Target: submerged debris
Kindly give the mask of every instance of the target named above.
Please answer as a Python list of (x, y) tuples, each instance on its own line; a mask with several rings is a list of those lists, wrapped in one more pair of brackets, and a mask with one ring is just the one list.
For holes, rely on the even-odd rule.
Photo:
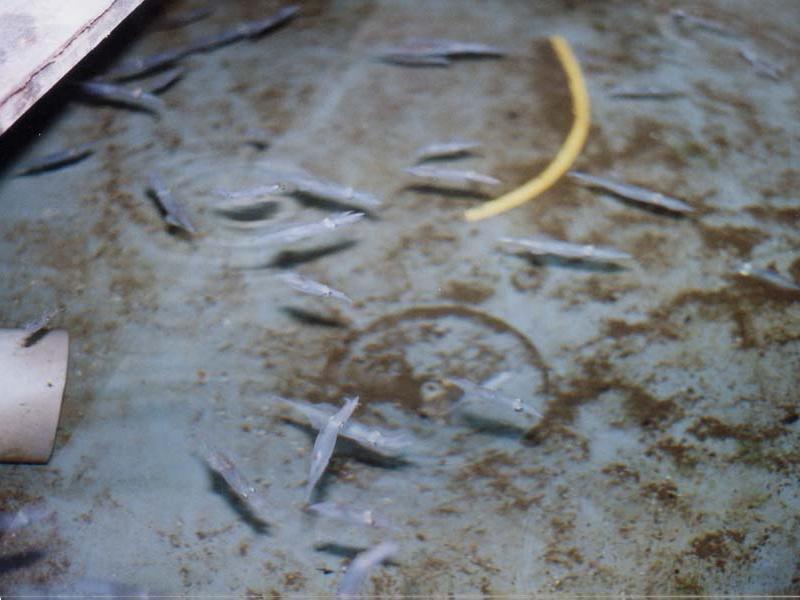
[(608, 247), (578, 244), (569, 242), (544, 238), (533, 238), (503, 237), (498, 241), (523, 247), (529, 252), (536, 255), (550, 255), (568, 259), (593, 260), (611, 262), (631, 260), (632, 256), (625, 252)]
[(306, 501), (310, 502), (313, 490), (325, 471), (332, 456), (338, 435), (358, 405), (359, 397), (347, 397), (343, 407), (333, 415), (329, 417), (318, 433), (312, 452), (312, 458), (306, 491)]
[(385, 541), (357, 555), (348, 568), (340, 583), (337, 593), (337, 599), (342, 600), (346, 599), (351, 600), (357, 596), (362, 585), (373, 569), (397, 553), (399, 549), (396, 543), (391, 541)]
[(17, 176), (35, 174), (77, 162), (91, 155), (94, 151), (94, 145), (91, 143), (86, 143), (74, 147), (57, 151), (40, 157), (36, 157), (20, 165), (13, 175)]
[(569, 176), (580, 183), (588, 187), (598, 188), (629, 200), (679, 213), (693, 213), (695, 209), (684, 201), (635, 185), (576, 171), (570, 171)]

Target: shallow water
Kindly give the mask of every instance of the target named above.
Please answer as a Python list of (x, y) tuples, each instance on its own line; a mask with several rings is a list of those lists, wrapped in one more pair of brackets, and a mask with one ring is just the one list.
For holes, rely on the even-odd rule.
[[(386, 595), (573, 593), (800, 593), (798, 388), (800, 383), (800, 295), (736, 275), (736, 264), (748, 260), (800, 282), (797, 75), (791, 69), (777, 82), (760, 77), (737, 53), (737, 44), (750, 43), (765, 59), (789, 65), (800, 43), (798, 3), (726, 1), (686, 7), (740, 32), (738, 39), (675, 25), (664, 2), (393, 2), (387, 1), (305, 2), (295, 20), (271, 34), (185, 59), (186, 75), (161, 95), (168, 107), (163, 117), (85, 102), (65, 85), (56, 90), (0, 140), (1, 324), (16, 327), (56, 305), (64, 307), (56, 322), (72, 335), (68, 382), (54, 455), (47, 466), (0, 465), (0, 511), (44, 500), (54, 515), (0, 540), (0, 590), (87, 590), (86, 581), (116, 582), (159, 594), (333, 594), (352, 555), (383, 539), (397, 539), (401, 551), (369, 579), (362, 592)], [(570, 39), (586, 76), (592, 103), (592, 131), (575, 168), (630, 181), (684, 199), (698, 210), (686, 219), (650, 211), (564, 180), (531, 203), (494, 219), (466, 224), (462, 212), (485, 201), (480, 195), (425, 187), (403, 172), (420, 146), (451, 138), (481, 141), (481, 153), (452, 163), (500, 178), (507, 192), (538, 173), (556, 152), (570, 125), (569, 91), (546, 37), (555, 33)], [(385, 203), (361, 222), (315, 239), (279, 246), (244, 245), (254, 234), (216, 213), (214, 192), (268, 184), (270, 170), (297, 167), (382, 197)], [(412, 433), (417, 441), (402, 461), (387, 461), (341, 442), (315, 498), (376, 508), (400, 526), (390, 533), (322, 521), (301, 511), (314, 434), (300, 417), (268, 400), (270, 393), (340, 406), (345, 394), (360, 394), (356, 420)], [(210, 17), (179, 30), (159, 31), (158, 22), (197, 4), (174, 1), (141, 9), (72, 76), (90, 77), (128, 58), (161, 51), (275, 10), (280, 4), (230, 0)], [(376, 46), (413, 34), (495, 43), (512, 51), (503, 59), (459, 60), (446, 68), (410, 68), (380, 63), (369, 56)], [(540, 235), (619, 248), (635, 256), (623, 267), (530, 257), (498, 245), (498, 237)], [(224, 449), (270, 501), (274, 513), (267, 527), (256, 526), (205, 467), (200, 454), (205, 439)], [(512, 373), (500, 389), (545, 413), (542, 420), (469, 407), (449, 413), (459, 394), (447, 376), (483, 381), (503, 370)], [(157, 167), (202, 232), (192, 240), (168, 230), (146, 189), (148, 174)], [(11, 177), (22, 160), (88, 141), (96, 141), (96, 154), (74, 165), (35, 176)], [(319, 220), (348, 207), (278, 196), (264, 213), (274, 223)], [(297, 294), (273, 275), (290, 268), (345, 292), (355, 304)], [(620, 100), (608, 93), (617, 84), (666, 86), (686, 93), (670, 100)], [(246, 142), (251, 128), (265, 129), (271, 144), (264, 150)]]

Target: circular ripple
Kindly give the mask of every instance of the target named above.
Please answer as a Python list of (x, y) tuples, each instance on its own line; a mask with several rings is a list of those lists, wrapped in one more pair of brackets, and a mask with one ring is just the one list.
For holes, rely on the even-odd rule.
[(359, 394), (364, 402), (393, 402), (413, 412), (429, 413), (431, 400), (446, 400), (442, 394), (431, 394), (432, 387), (450, 376), (457, 376), (480, 382), (501, 371), (509, 371), (513, 374), (504, 390), (527, 398), (548, 392), (548, 372), (539, 352), (531, 340), (506, 322), (485, 312), (459, 305), (427, 305), (414, 307), (380, 317), (363, 329), (350, 334), (341, 345), (330, 353), (321, 378), (327, 384), (326, 395)]

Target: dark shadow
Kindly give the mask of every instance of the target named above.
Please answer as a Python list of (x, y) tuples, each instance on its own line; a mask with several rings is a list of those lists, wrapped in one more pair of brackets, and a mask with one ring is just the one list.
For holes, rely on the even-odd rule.
[(621, 203), (630, 207), (662, 217), (666, 217), (676, 221), (691, 219), (694, 213), (682, 213), (666, 209), (658, 206), (632, 200), (625, 197), (606, 190), (601, 190), (601, 192), (613, 198)]
[(365, 213), (365, 217), (369, 219), (375, 218), (372, 212), (375, 208), (368, 207), (358, 203), (351, 203), (326, 199), (296, 191), (292, 193), (292, 197), (296, 198), (303, 206), (322, 210), (335, 212), (356, 211)]
[(544, 443), (548, 436), (549, 430), (544, 421), (541, 421), (528, 429), (525, 433), (522, 439), (522, 444), (529, 447), (537, 447)]
[(272, 200), (262, 200), (260, 201), (254, 201), (250, 204), (237, 207), (225, 208), (227, 207), (215, 207), (213, 210), (217, 213), (233, 221), (248, 222), (266, 220), (272, 218), (278, 211), (280, 206), (279, 202)]
[(513, 425), (506, 422), (494, 420), (468, 413), (462, 411), (458, 416), (467, 426), (481, 433), (504, 438), (519, 440), (530, 427), (522, 423), (519, 425)]
[(402, 188), (405, 191), (422, 194), (432, 194), (449, 198), (456, 199), (487, 200), (493, 196), (489, 193), (478, 190), (467, 190), (448, 187), (444, 185), (432, 184), (414, 184)]
[(34, 345), (50, 332), (50, 328), (45, 326), (39, 329), (26, 337), (23, 341), (22, 346), (26, 348)]
[[(446, 68), (451, 66), (456, 62), (472, 62), (495, 61), (503, 58), (505, 54), (485, 54), (457, 53), (451, 52), (446, 55), (431, 55), (432, 59), (438, 56), (445, 58), (450, 62), (444, 63), (420, 63), (406, 62), (401, 59), (395, 59), (390, 56), (375, 56), (373, 60), (386, 64), (403, 67), (412, 68)], [(403, 54), (401, 51), (397, 54)]]
[(307, 325), (330, 328), (347, 328), (349, 324), (336, 318), (309, 311), (295, 307), (281, 307), (282, 311), (301, 323)]
[(168, 214), (159, 200), (155, 191), (149, 188), (146, 189), (146, 194), (153, 204), (164, 222), (164, 228), (167, 233), (175, 237), (188, 241), (192, 241), (194, 237), (192, 233), (178, 226), (171, 224), (166, 221)]
[(290, 26), (290, 24), (294, 22), (297, 17), (296, 15), (285, 19), (276, 24), (273, 25), (254, 35), (247, 36), (244, 41), (256, 41), (264, 37), (272, 34), (285, 28)]
[(186, 74), (188, 70), (181, 66), (177, 67), (173, 66), (163, 70), (165, 72), (172, 68), (182, 69), (176, 75), (167, 81), (161, 84), (156, 88), (152, 88), (153, 81), (159, 74), (157, 72), (140, 85), (145, 88), (148, 92), (154, 95), (159, 95), (167, 91), (177, 84)]
[(137, 113), (146, 114), (158, 120), (161, 120), (161, 114), (147, 107), (138, 105), (120, 100), (109, 98), (103, 98), (95, 97), (87, 93), (78, 91), (78, 95), (74, 98), (82, 103), (97, 107), (111, 107)]
[(747, 292), (750, 296), (766, 300), (777, 301), (790, 301), (800, 299), (800, 290), (785, 287), (766, 281), (755, 274), (747, 276), (737, 272), (732, 272), (723, 275), (723, 278), (730, 282), (732, 286), (736, 286), (743, 293)]
[(430, 68), (439, 69), (451, 67), (450, 63), (439, 64), (433, 63), (416, 63), (404, 62), (400, 60), (396, 60), (389, 57), (376, 56), (372, 57), (372, 61), (378, 63), (391, 66), (414, 69), (425, 69)]
[(325, 501), (326, 497), (326, 489), (331, 478), (335, 478), (335, 474), (331, 472), (331, 464), (335, 458), (331, 456), (331, 460), (326, 469), (322, 474), (312, 490), (308, 499), (308, 505)]
[(26, 551), (6, 556), (0, 556), (0, 573), (26, 568), (31, 566), (44, 558), (45, 554), (39, 550), (34, 550), (30, 551)]
[(476, 62), (496, 61), (504, 58), (504, 55), (496, 54), (475, 54), (467, 53), (461, 54), (455, 53), (451, 53), (449, 57), (453, 61)]
[[(367, 547), (355, 546), (331, 542), (315, 544), (314, 548), (316, 551), (330, 554), (342, 558), (355, 558), (355, 556), (367, 550)], [(399, 563), (391, 559), (387, 559), (381, 564), (388, 565), (397, 566)]]
[(340, 449), (342, 454), (350, 456), (362, 463), (379, 468), (394, 470), (400, 470), (414, 465), (414, 463), (408, 459), (401, 456), (394, 456), (383, 454), (366, 446), (360, 444), (351, 439), (340, 436), (337, 441), (337, 449)]
[[(37, 137), (47, 130), (58, 120), (62, 117), (71, 98), (72, 90), (63, 84), (54, 86), (52, 90), (46, 94), (30, 109), (13, 124), (0, 138), (0, 177), (10, 175), (9, 170), (21, 154), (25, 153), (30, 147), (36, 144)], [(81, 139), (81, 143), (91, 141)]]
[(49, 333), (50, 333), (50, 327), (43, 327), (32, 333), (22, 341), (22, 348), (29, 348)]
[(207, 470), (210, 475), (212, 483), (212, 491), (226, 498), (226, 499), (246, 523), (258, 534), (268, 534), (270, 528), (269, 524), (253, 513), (249, 506), (238, 497), (233, 491), (222, 476), (205, 464)]
[(246, 139), (248, 140), (244, 140), (244, 144), (249, 146), (260, 152), (262, 152), (266, 150), (270, 147), (271, 143), (266, 140)]
[(533, 255), (523, 252), (517, 253), (517, 255), (526, 260), (534, 267), (555, 267), (583, 271), (606, 273), (617, 273), (628, 269), (617, 263), (604, 261), (575, 258), (567, 258), (550, 255)]
[(365, 547), (353, 546), (331, 542), (315, 544), (314, 549), (317, 551), (331, 554), (340, 558), (353, 558), (360, 553), (368, 549)]
[(243, 144), (249, 146), (257, 152), (263, 152), (269, 149), (275, 136), (273, 132), (264, 128), (256, 127), (249, 127), (244, 133), (241, 140)]
[(449, 163), (481, 155), (476, 150), (466, 150), (461, 152), (440, 156), (433, 156), (416, 160), (414, 164), (417, 165), (422, 165), (442, 163)]
[(330, 245), (302, 250), (286, 250), (281, 252), (269, 263), (266, 266), (274, 268), (291, 269), (299, 265), (313, 261), (319, 258), (340, 252), (351, 248), (358, 243), (354, 240), (345, 240)]
[(315, 440), (318, 432), (318, 430), (309, 424), (302, 418), (294, 418), (286, 416), (280, 416), (280, 419), (285, 423), (305, 433), (309, 438), (312, 444)]
[(654, 103), (652, 104), (662, 103), (686, 97), (686, 94), (682, 92), (673, 92), (659, 95), (618, 95), (608, 94), (608, 96), (612, 101), (621, 102), (633, 102)]
[[(38, 166), (31, 166), (21, 165), (16, 173), (10, 175), (17, 177), (23, 177), (36, 176), (47, 172), (59, 170), (88, 159), (94, 152), (93, 148), (91, 151), (86, 152), (73, 156), (65, 156), (61, 153), (61, 159), (56, 158)], [(44, 157), (35, 157), (31, 160), (38, 158), (46, 158)]]
[(190, 242), (194, 241), (194, 235), (187, 231), (182, 228), (166, 223), (165, 224), (165, 229), (168, 234), (174, 237), (179, 238), (185, 241)]

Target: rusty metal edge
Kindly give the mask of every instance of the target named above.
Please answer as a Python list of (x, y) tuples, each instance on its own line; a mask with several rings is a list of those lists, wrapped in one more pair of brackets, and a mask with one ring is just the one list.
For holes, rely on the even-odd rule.
[(101, 13), (82, 27), (51, 55), (43, 63), (6, 97), (0, 99), (0, 136), (6, 131), (29, 109), (57, 83), (145, 0), (115, 0)]

